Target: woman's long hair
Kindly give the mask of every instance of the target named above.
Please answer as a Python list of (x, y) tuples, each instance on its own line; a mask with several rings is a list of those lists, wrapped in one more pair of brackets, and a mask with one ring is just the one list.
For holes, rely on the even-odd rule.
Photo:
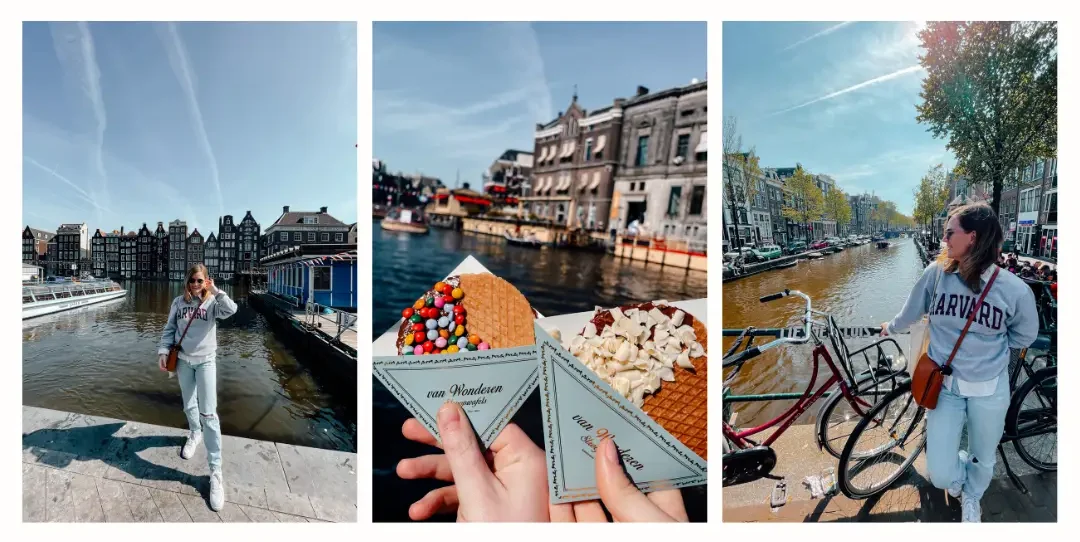
[(958, 207), (949, 213), (949, 219), (957, 216), (960, 227), (967, 233), (975, 231), (975, 238), (963, 262), (950, 258), (947, 250), (943, 250), (937, 260), (946, 272), (954, 272), (959, 269), (960, 278), (975, 294), (981, 291), (981, 274), (998, 259), (1003, 241), (1003, 233), (997, 215), (988, 204), (981, 202)]
[(192, 296), (188, 283), (195, 274), (201, 272), (204, 278), (204, 284), (200, 298), (200, 301), (204, 302), (208, 298), (210, 294), (208, 290), (205, 286), (205, 281), (210, 279), (207, 268), (201, 263), (194, 264), (188, 269), (184, 283), (185, 292), (184, 297), (185, 302), (190, 303), (192, 300)]

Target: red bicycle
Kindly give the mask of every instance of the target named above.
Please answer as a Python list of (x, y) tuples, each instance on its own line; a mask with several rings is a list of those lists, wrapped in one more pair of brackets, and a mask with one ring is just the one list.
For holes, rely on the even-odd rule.
[[(813, 309), (810, 297), (799, 291), (787, 290), (760, 298), (763, 303), (796, 295), (806, 300), (802, 328), (723, 330), (726, 336), (739, 335), (723, 357), (723, 369), (734, 368), (725, 378), (725, 391), (744, 363), (777, 346), (813, 343), (813, 372), (805, 390), (793, 406), (776, 418), (760, 426), (741, 430), (733, 427), (725, 419), (722, 462), (724, 486), (746, 483), (768, 476), (776, 464), (776, 455), (771, 446), (798, 418), (820, 399), (828, 395), (817, 417), (817, 438), (819, 446), (838, 459), (853, 428), (883, 396), (888, 395), (898, 384), (910, 378), (906, 370), (907, 363), (899, 346), (891, 337), (879, 339), (868, 346), (851, 352), (843, 336), (854, 334), (867, 337), (880, 336), (880, 328), (840, 328), (830, 315)], [(814, 391), (822, 361), (832, 373), (821, 387)], [(754, 337), (771, 336), (777, 338), (761, 346), (753, 346)], [(750, 438), (772, 428), (777, 428), (759, 444)], [(867, 368), (856, 372), (853, 361), (861, 355)], [(883, 347), (892, 344), (898, 355), (888, 355)], [(876, 360), (871, 359), (870, 352), (877, 353)], [(741, 345), (743, 350), (735, 354)]]

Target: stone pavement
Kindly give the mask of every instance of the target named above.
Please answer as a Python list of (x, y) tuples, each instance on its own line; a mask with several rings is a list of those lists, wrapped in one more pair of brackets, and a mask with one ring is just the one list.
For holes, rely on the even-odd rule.
[(23, 406), (23, 522), (355, 522), (357, 516), (356, 493), (356, 454), (274, 443), (229, 436), (223, 436), (223, 470), (227, 502), (221, 512), (215, 513), (208, 506), (209, 477), (204, 443), (189, 461), (178, 456), (186, 435), (186, 430)]
[[(827, 467), (837, 468), (839, 462), (826, 452), (818, 451), (812, 423), (792, 426), (774, 445), (777, 457), (777, 466), (771, 474), (784, 477), (788, 487), (788, 503), (774, 511), (768, 503), (776, 480), (762, 479), (751, 483), (723, 488), (723, 522), (817, 522), (840, 521), (879, 522), (958, 522), (960, 518), (960, 504), (957, 499), (946, 504), (943, 491), (933, 487), (927, 479), (924, 452), (915, 460), (915, 469), (886, 492), (864, 500), (851, 500), (839, 493), (825, 498), (813, 499), (803, 481), (806, 476), (820, 473)], [(995, 476), (982, 501), (984, 522), (1057, 522), (1057, 495), (1056, 472), (1041, 473), (1031, 468), (1016, 455), (1013, 446), (1009, 444), (1004, 448), (1010, 464), (1028, 488), (1029, 494), (1022, 494), (1007, 477), (999, 454), (995, 464)]]

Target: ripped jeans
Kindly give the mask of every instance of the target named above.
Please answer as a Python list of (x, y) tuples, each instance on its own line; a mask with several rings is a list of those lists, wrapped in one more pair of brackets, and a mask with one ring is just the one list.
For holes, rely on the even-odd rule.
[(177, 359), (176, 372), (181, 389), (185, 415), (188, 420), (190, 430), (194, 433), (202, 433), (207, 452), (209, 468), (212, 471), (221, 469), (221, 446), (222, 440), (220, 424), (217, 414), (216, 371), (216, 361), (212, 359), (204, 362), (192, 364), (183, 359)]

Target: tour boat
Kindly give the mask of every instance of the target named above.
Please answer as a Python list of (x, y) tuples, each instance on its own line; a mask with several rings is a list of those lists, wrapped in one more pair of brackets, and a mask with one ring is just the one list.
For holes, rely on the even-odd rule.
[(509, 245), (521, 246), (529, 248), (536, 248), (538, 249), (543, 247), (544, 243), (540, 241), (532, 235), (520, 237), (516, 237), (505, 230), (504, 237)]
[(891, 245), (888, 241), (882, 240), (877, 242), (877, 248), (882, 249), (888, 249)]
[(424, 219), (423, 213), (418, 210), (412, 210), (399, 208), (390, 210), (380, 224), (380, 226), (383, 230), (394, 231), (417, 234), (425, 234), (429, 232), (429, 228)]
[(28, 285), (23, 287), (22, 319), (27, 319), (68, 310), (123, 297), (127, 292), (116, 283), (105, 279), (75, 282), (44, 283), (36, 285)]
[(810, 252), (805, 255), (810, 259), (819, 259), (823, 258), (823, 254), (819, 252)]

